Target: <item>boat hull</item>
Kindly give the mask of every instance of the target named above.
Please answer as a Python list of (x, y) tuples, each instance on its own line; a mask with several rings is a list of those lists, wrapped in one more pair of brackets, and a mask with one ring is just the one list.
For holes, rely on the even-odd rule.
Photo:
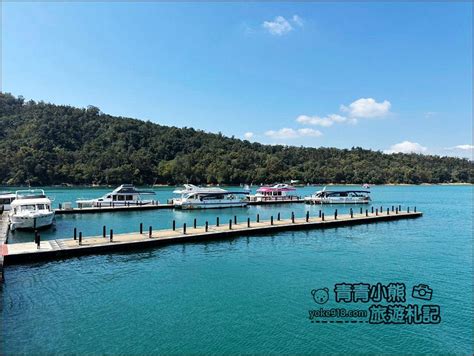
[(305, 203), (308, 204), (360, 204), (369, 204), (371, 200), (363, 199), (342, 199), (344, 198), (338, 199), (324, 199), (313, 198), (309, 199), (305, 199)]
[(223, 203), (225, 202), (217, 203), (205, 203), (202, 202), (198, 203), (186, 203), (176, 204), (173, 206), (177, 209), (187, 210), (204, 209), (215, 209), (226, 208), (239, 207), (243, 207), (247, 206), (247, 202), (239, 202)]
[[(21, 216), (13, 215), (9, 215), (10, 225), (11, 230), (21, 229), (25, 229), (44, 228), (52, 225), (54, 220), (54, 212), (49, 213), (34, 215), (19, 215)], [(36, 218), (36, 223), (34, 222)]]
[(149, 200), (137, 201), (97, 201), (93, 200), (89, 201), (83, 200), (85, 201), (76, 201), (76, 203), (79, 208), (96, 207), (112, 207), (127, 206), (138, 206), (149, 205), (156, 201), (154, 201)]

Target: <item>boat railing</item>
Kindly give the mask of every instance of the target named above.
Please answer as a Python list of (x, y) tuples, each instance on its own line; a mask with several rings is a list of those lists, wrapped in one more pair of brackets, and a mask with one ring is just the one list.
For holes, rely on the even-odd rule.
[(292, 195), (290, 196), (251, 196), (249, 197), (249, 201), (253, 202), (262, 201), (297, 201), (302, 199), (301, 197)]

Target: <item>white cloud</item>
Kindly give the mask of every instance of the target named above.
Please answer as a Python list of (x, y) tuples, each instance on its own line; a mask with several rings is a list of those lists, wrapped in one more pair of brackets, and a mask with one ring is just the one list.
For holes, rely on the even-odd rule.
[(297, 117), (296, 121), (302, 124), (320, 126), (325, 127), (329, 127), (336, 123), (345, 123), (345, 122), (354, 124), (358, 121), (352, 118), (348, 118), (337, 114), (330, 114), (325, 117), (313, 116), (301, 115)]
[(301, 27), (304, 25), (302, 18), (295, 14), (294, 16), (293, 14), (292, 20), (294, 23)]
[(384, 150), (384, 153), (426, 153), (428, 149), (418, 143), (407, 141), (403, 141), (403, 142), (392, 145), (389, 150)]
[(430, 112), (425, 112), (424, 114), (425, 118), (430, 118), (437, 115), (438, 114), (437, 112), (433, 112), (429, 111)]
[(341, 105), (340, 110), (347, 113), (350, 117), (357, 118), (376, 118), (385, 116), (389, 113), (391, 105), (389, 101), (385, 100), (380, 103), (376, 102), (373, 98), (362, 98), (353, 102), (348, 106)]
[(263, 28), (273, 35), (281, 36), (288, 33), (292, 31), (293, 29), (292, 25), (282, 16), (278, 16), (272, 21), (264, 21), (262, 25)]
[(304, 128), (295, 130), (291, 128), (283, 128), (277, 131), (273, 130), (265, 131), (265, 136), (275, 139), (293, 139), (303, 137), (319, 137), (323, 134), (319, 130), (315, 130), (310, 128)]
[(451, 148), (449, 149), (458, 150), (466, 150), (464, 151), (474, 150), (474, 145), (464, 144), (462, 145), (458, 145)]
[(244, 138), (247, 139), (251, 139), (254, 135), (254, 133), (252, 132), (248, 132), (244, 133)]

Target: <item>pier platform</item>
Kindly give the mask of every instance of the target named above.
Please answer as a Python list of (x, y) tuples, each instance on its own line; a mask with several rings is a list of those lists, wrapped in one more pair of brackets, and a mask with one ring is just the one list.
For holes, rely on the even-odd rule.
[(142, 232), (115, 234), (111, 231), (105, 236), (96, 236), (84, 237), (79, 233), (75, 238), (71, 237), (63, 239), (40, 241), (39, 246), (34, 242), (4, 244), (2, 252), (5, 265), (30, 262), (30, 261), (59, 259), (82, 255), (101, 254), (116, 251), (129, 251), (135, 249), (141, 249), (155, 246), (193, 241), (216, 240), (239, 236), (269, 234), (285, 231), (311, 229), (321, 229), (352, 225), (367, 224), (417, 218), (421, 217), (423, 213), (409, 210), (403, 212), (398, 210), (394, 211), (378, 212), (372, 213), (367, 210), (362, 214), (332, 215), (311, 217), (307, 215), (301, 218), (280, 219), (272, 217), (268, 220), (252, 221), (248, 220), (235, 223), (236, 220), (221, 222), (219, 226), (206, 223), (204, 226), (182, 226), (175, 229), (159, 230), (150, 230), (148, 226), (143, 226)]
[[(168, 209), (172, 209), (174, 208), (173, 204), (149, 204), (145, 205), (114, 206), (91, 207), (63, 209), (55, 209), (56, 215), (76, 214), (99, 213), (121, 212), (126, 211), (141, 211), (145, 210)], [(283, 200), (277, 200), (255, 201), (249, 201), (248, 204), (249, 206), (260, 205), (276, 205), (281, 204), (300, 203), (304, 203), (304, 199), (287, 199)]]
[(55, 209), (55, 215), (77, 214), (98, 213), (116, 212), (125, 211), (155, 210), (160, 209), (173, 209), (173, 204), (148, 204), (146, 205), (141, 205), (119, 206), (113, 206), (91, 207), (78, 208), (62, 209)]

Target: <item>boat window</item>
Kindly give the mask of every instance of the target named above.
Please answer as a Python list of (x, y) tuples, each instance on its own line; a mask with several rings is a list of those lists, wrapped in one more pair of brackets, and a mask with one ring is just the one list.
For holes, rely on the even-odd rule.
[(127, 195), (126, 198), (127, 201), (132, 201), (133, 199), (133, 195)]
[(120, 201), (124, 201), (125, 200), (125, 196), (121, 195), (118, 195), (118, 200)]
[(21, 208), (22, 211), (34, 211), (35, 209), (35, 205), (22, 205)]
[(348, 195), (348, 193), (346, 192), (341, 192), (340, 195), (342, 197), (347, 197)]
[(112, 197), (109, 195), (107, 195), (106, 198), (110, 199)]
[(45, 209), (45, 205), (43, 204), (37, 204), (37, 210), (44, 210)]
[(117, 201), (117, 196), (115, 195), (113, 195), (113, 201)]

